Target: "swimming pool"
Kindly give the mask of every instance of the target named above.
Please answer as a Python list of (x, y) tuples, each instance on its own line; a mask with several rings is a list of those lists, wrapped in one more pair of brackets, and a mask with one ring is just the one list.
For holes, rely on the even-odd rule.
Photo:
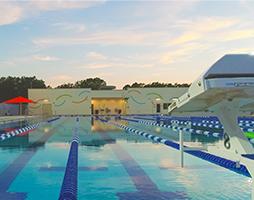
[[(180, 168), (179, 151), (138, 135), (128, 133), (112, 125), (90, 117), (78, 117), (78, 122), (76, 117), (62, 117), (57, 120), (43, 124), (30, 133), (13, 137), (0, 143), (0, 199), (58, 199), (61, 189), (74, 130), (78, 133), (79, 138), (78, 155), (78, 182), (77, 191), (78, 199), (97, 200), (102, 199), (106, 200), (155, 199), (180, 199), (209, 200), (213, 199), (228, 200), (251, 199), (251, 179), (187, 154), (185, 156), (185, 168)], [(169, 129), (141, 124), (126, 120), (112, 119), (110, 121), (170, 139), (178, 142), (178, 134)], [(185, 139), (190, 145), (198, 142), (210, 144), (218, 142), (219, 138), (207, 137), (196, 135), (186, 135)], [(35, 121), (21, 122), (29, 125)], [(13, 124), (9, 124), (8, 128), (12, 128)]]

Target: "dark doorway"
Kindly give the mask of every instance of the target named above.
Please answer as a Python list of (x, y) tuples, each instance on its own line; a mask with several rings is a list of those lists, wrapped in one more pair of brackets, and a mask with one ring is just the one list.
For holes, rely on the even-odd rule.
[(93, 116), (94, 112), (94, 106), (95, 105), (91, 104), (91, 113)]
[(156, 104), (156, 112), (159, 113), (161, 112), (161, 104)]

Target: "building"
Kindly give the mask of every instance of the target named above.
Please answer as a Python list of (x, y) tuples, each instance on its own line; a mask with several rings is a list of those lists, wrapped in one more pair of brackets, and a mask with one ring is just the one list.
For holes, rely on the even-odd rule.
[(170, 100), (179, 97), (187, 91), (187, 88), (130, 88), (127, 90), (93, 90), (85, 88), (77, 89), (70, 88), (72, 89), (28, 89), (28, 97), (38, 103), (29, 105), (29, 115), (88, 115), (92, 114), (97, 115), (113, 115), (120, 114), (124, 115), (133, 114), (166, 114)]

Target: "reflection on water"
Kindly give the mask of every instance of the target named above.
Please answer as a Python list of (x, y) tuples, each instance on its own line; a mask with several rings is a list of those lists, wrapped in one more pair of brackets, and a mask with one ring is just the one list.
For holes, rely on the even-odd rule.
[[(91, 117), (91, 131), (94, 132), (101, 132), (116, 131), (120, 131), (122, 130), (117, 127), (110, 124), (101, 122), (99, 119), (99, 117)], [(115, 121), (125, 125), (128, 125), (128, 122), (123, 120), (119, 120), (121, 119), (118, 117), (114, 117), (114, 119)], [(107, 120), (111, 120), (113, 118), (111, 117), (105, 116), (107, 117), (102, 117)]]
[(9, 148), (20, 147), (18, 148), (22, 147), (26, 147), (29, 146), (29, 136), (28, 134), (21, 137), (18, 137), (18, 136), (10, 138), (0, 142), (0, 147), (3, 148)]
[(197, 134), (192, 134), (191, 137), (191, 142), (195, 142), (208, 143), (212, 143), (210, 144), (216, 143), (221, 140), (220, 138), (211, 136), (209, 137), (205, 136), (207, 135)]
[(0, 134), (10, 131), (14, 129), (16, 129), (24, 127), (28, 125), (28, 121), (24, 120), (20, 120), (22, 121), (9, 122), (5, 123), (1, 123), (0, 126)]
[[(123, 131), (115, 126), (105, 123), (101, 122), (98, 117), (93, 117), (89, 118), (86, 118), (86, 125), (81, 122), (80, 131), (81, 136), (80, 139), (80, 146), (90, 146), (99, 147), (103, 146), (107, 144), (116, 143), (116, 140), (123, 140), (129, 142), (136, 143), (151, 142), (151, 140), (135, 134), (127, 134)], [(3, 149), (37, 148), (46, 146), (44, 142), (36, 141), (34, 139), (34, 135), (41, 134), (46, 134), (50, 132), (52, 128), (51, 125), (44, 126), (36, 130), (35, 134), (28, 134), (26, 135), (13, 137), (4, 141), (0, 142), (0, 148)], [(178, 133), (166, 128), (157, 127), (153, 127), (126, 121), (121, 119), (118, 117), (106, 117), (102, 117), (114, 122), (145, 131), (154, 135), (158, 135), (158, 136), (172, 140), (178, 141)], [(58, 143), (63, 143), (70, 142), (71, 130), (67, 129), (64, 125), (58, 125), (57, 129), (60, 134), (54, 134), (54, 137), (47, 141), (49, 143), (57, 142)], [(204, 144), (209, 143), (215, 143), (219, 141), (219, 138), (212, 137), (208, 137), (203, 135), (197, 134), (186, 134), (185, 139), (186, 142), (191, 142), (195, 143), (199, 142)], [(11, 123), (0, 126), (2, 130), (10, 128), (13, 129), (26, 126), (29, 123), (26, 121), (22, 121), (20, 122)], [(112, 140), (103, 140), (95, 133), (102, 133), (105, 132), (110, 132)]]
[[(37, 140), (37, 141), (32, 140), (32, 141), (29, 139), (34, 137), (33, 132), (34, 134), (34, 130), (29, 133), (15, 136), (0, 142), (0, 148), (4, 150), (13, 149), (23, 149), (21, 148), (30, 149), (35, 149), (40, 148), (45, 146), (45, 143), (46, 142)], [(36, 130), (37, 134), (48, 134), (51, 129), (51, 125), (49, 124), (43, 128), (37, 128)], [(23, 122), (18, 122), (18, 126), (17, 127), (15, 123), (13, 127), (9, 125), (7, 129), (9, 130), (13, 130), (18, 129), (21, 127), (24, 127), (30, 124), (26, 121), (21, 121)], [(5, 130), (4, 133), (6, 132)]]
[(97, 139), (99, 140), (84, 141), (83, 141), (80, 143), (82, 147), (83, 146), (93, 146), (98, 147), (106, 145), (104, 144), (109, 144), (116, 143), (116, 140), (115, 139), (111, 139), (103, 140)]

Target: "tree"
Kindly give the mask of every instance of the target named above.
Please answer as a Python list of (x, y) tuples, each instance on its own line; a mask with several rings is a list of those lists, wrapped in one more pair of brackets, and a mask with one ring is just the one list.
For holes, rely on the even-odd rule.
[(10, 77), (1, 77), (0, 80), (0, 100), (1, 102), (14, 97), (21, 96), (28, 97), (28, 89), (31, 88), (46, 88), (45, 82), (42, 80), (37, 79), (35, 76), (31, 77), (24, 77), (26, 76), (18, 77), (14, 77), (8, 76)]
[(83, 80), (77, 81), (73, 84), (74, 83), (68, 83), (57, 86), (56, 88), (91, 88), (93, 90), (111, 90), (115, 89), (115, 86), (108, 86), (104, 80), (97, 77), (95, 78), (90, 78)]
[(136, 82), (132, 84), (131, 87), (132, 88), (142, 88), (146, 85), (143, 83), (138, 83)]
[(131, 87), (128, 83), (127, 86), (126, 84), (123, 88), (123, 90), (126, 90)]
[(63, 84), (56, 87), (57, 88), (74, 88), (74, 84), (72, 83), (65, 83), (67, 84)]
[(89, 78), (84, 80), (78, 81), (75, 83), (74, 87), (77, 88), (91, 88), (93, 90), (97, 90), (101, 89), (101, 88), (106, 86), (106, 82), (103, 80), (97, 77), (95, 78)]
[(190, 85), (186, 83), (181, 84), (177, 83), (171, 84), (173, 83), (167, 83), (153, 82), (148, 84), (140, 83), (134, 82), (136, 83), (134, 83), (131, 85), (128, 84), (123, 87), (124, 90), (127, 90), (129, 88), (149, 88), (153, 87), (152, 88), (160, 87), (164, 88), (162, 87), (189, 87)]

